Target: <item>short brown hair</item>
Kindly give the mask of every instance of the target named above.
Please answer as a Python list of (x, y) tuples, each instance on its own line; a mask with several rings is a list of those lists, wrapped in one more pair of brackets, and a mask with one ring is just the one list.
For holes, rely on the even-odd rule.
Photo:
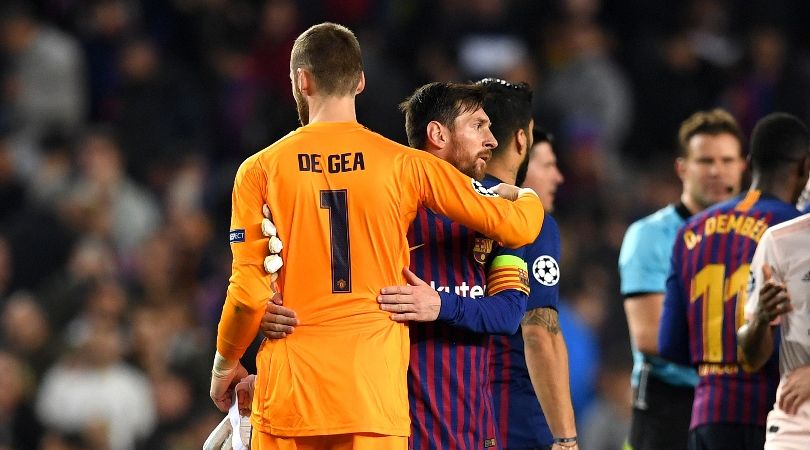
[(709, 111), (698, 111), (682, 122), (678, 134), (680, 153), (682, 157), (688, 157), (688, 145), (691, 138), (696, 135), (701, 134), (719, 135), (725, 133), (730, 134), (736, 138), (740, 146), (741, 154), (743, 150), (743, 137), (739, 125), (732, 115), (727, 111), (721, 108), (716, 108)]
[(427, 142), (427, 125), (432, 121), (436, 121), (453, 131), (455, 119), (466, 112), (475, 111), (483, 106), (486, 91), (484, 86), (470, 83), (442, 82), (433, 82), (420, 87), (409, 97), (399, 105), (400, 110), (405, 113), (407, 139), (411, 147), (424, 150)]
[(353, 94), (357, 88), (363, 68), (361, 52), (359, 43), (353, 32), (344, 26), (335, 23), (325, 22), (311, 27), (302, 33), (295, 41), (291, 52), (290, 67), (293, 75), (298, 68), (304, 68), (312, 74), (315, 83), (322, 94), (328, 96), (332, 95), (341, 96)]

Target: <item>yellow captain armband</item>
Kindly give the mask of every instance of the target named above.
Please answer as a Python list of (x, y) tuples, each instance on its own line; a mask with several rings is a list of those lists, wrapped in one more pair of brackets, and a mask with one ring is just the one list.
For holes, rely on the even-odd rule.
[(498, 255), (493, 260), (490, 266), (487, 276), (487, 295), (494, 295), (508, 289), (516, 289), (528, 295), (530, 291), (528, 276), (527, 263), (520, 257), (513, 255)]

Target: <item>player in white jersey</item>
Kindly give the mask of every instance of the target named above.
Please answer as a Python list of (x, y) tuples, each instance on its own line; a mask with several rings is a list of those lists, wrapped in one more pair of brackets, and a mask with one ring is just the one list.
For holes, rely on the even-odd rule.
[(810, 442), (810, 213), (797, 218), (772, 227), (766, 231), (758, 245), (751, 266), (751, 279), (749, 285), (749, 297), (745, 307), (746, 324), (739, 330), (738, 335), (746, 362), (755, 369), (763, 365), (772, 354), (775, 328), (781, 326), (779, 361), (781, 377), (774, 407), (767, 419), (765, 450), (807, 449)]

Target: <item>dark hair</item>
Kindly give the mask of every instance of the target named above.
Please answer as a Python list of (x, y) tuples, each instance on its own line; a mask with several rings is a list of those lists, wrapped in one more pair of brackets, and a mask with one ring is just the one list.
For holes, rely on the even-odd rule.
[(696, 135), (701, 134), (719, 135), (725, 133), (730, 134), (736, 138), (740, 145), (740, 151), (742, 154), (743, 144), (743, 135), (737, 122), (731, 114), (725, 110), (720, 108), (716, 108), (710, 111), (698, 111), (682, 122), (679, 130), (678, 137), (681, 157), (688, 157), (688, 145), (691, 138)]
[(294, 74), (296, 69), (303, 68), (311, 73), (315, 83), (324, 95), (335, 95), (340, 96), (353, 94), (359, 82), (363, 68), (360, 46), (356, 37), (349, 29), (341, 25), (325, 22), (311, 27), (305, 31), (295, 40), (291, 54), (290, 67)]
[(524, 183), (527, 173), (529, 164), (532, 157), (536, 156), (535, 154), (538, 144), (545, 143), (552, 147), (552, 151), (554, 151), (553, 146), (555, 138), (554, 138), (553, 134), (541, 128), (536, 127), (532, 130), (533, 142), (526, 158), (522, 162), (518, 168), (516, 175), (516, 185), (520, 186)]
[(551, 145), (553, 145), (555, 139), (553, 134), (541, 128), (536, 127), (532, 130), (533, 138), (533, 145), (545, 142)]
[(506, 148), (505, 144), (510, 141), (513, 134), (522, 128), (528, 135), (529, 131), (529, 126), (532, 116), (532, 91), (527, 83), (520, 83), (514, 84), (498, 78), (484, 78), (476, 83), (485, 87), (486, 94), (483, 106), (491, 121), (490, 129), (499, 144), (493, 151), (493, 155), (500, 153), (499, 149)]
[(433, 82), (420, 87), (409, 97), (399, 105), (400, 110), (406, 114), (406, 131), (409, 145), (414, 148), (425, 149), (427, 138), (426, 132), (428, 123), (436, 121), (452, 130), (454, 129), (454, 122), (457, 117), (466, 112), (474, 111), (483, 106), (485, 94), (484, 86), (472, 84), (448, 82)]
[(757, 122), (752, 133), (750, 155), (753, 171), (770, 171), (784, 167), (792, 163), (800, 162), (810, 154), (810, 133), (804, 123), (793, 115), (782, 113), (773, 113), (766, 116)]

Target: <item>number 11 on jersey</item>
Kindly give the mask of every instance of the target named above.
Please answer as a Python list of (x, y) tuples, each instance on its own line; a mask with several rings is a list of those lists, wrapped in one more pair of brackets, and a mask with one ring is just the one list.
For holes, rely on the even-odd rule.
[[(749, 268), (749, 264), (743, 264), (730, 276), (726, 278), (726, 266), (722, 264), (709, 264), (702, 268), (693, 278), (691, 285), (691, 292), (690, 299), (693, 303), (702, 297), (703, 303), (703, 350), (705, 362), (730, 362), (736, 359), (736, 347), (734, 355), (725, 355), (723, 350), (723, 331), (724, 321), (733, 320), (735, 332), (742, 325), (743, 309), (746, 299), (746, 290)], [(734, 317), (725, 317), (724, 308), (726, 302), (731, 300), (736, 301)]]

